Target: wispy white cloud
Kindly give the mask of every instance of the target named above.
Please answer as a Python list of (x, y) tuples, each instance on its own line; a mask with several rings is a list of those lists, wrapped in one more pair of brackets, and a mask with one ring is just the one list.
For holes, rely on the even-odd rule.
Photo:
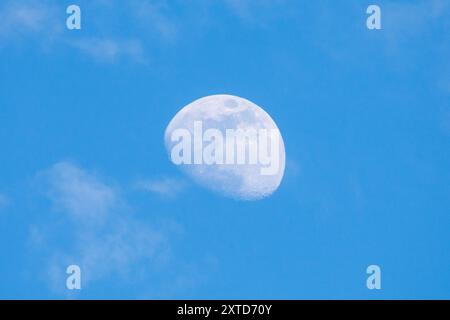
[(46, 19), (47, 12), (38, 7), (32, 6), (28, 6), (22, 3), (9, 7), (5, 8), (0, 13), (0, 29), (2, 33), (15, 32), (19, 30), (27, 30), (32, 32), (36, 32), (42, 29), (44, 23)]
[[(103, 29), (90, 30), (87, 36), (78, 31), (69, 31), (65, 29), (65, 8), (59, 4), (49, 1), (26, 0), (24, 1), (6, 1), (0, 4), (0, 41), (0, 45), (5, 46), (12, 42), (15, 43), (22, 41), (27, 44), (30, 39), (32, 44), (38, 43), (48, 51), (63, 47), (75, 48), (80, 52), (94, 58), (97, 62), (112, 63), (124, 60), (128, 60), (139, 63), (146, 63), (145, 52), (140, 39), (125, 36), (119, 37), (107, 31), (108, 24), (104, 22), (97, 25), (104, 26)], [(98, 2), (92, 4), (103, 6), (109, 5), (109, 2)], [(108, 18), (99, 14), (97, 18), (104, 19)], [(94, 34), (102, 34), (98, 37)]]
[(51, 200), (55, 209), (59, 212), (66, 213), (75, 218), (83, 220), (97, 220), (102, 219), (118, 206), (120, 201), (117, 191), (112, 187), (107, 185), (102, 182), (94, 175), (86, 172), (73, 164), (69, 162), (61, 162), (56, 164), (49, 169), (40, 173), (40, 177), (44, 177), (47, 184), (47, 194)]
[(130, 4), (130, 10), (133, 16), (141, 21), (141, 26), (147, 30), (151, 30), (151, 33), (157, 35), (164, 40), (170, 41), (174, 41), (179, 31), (176, 17), (169, 15), (170, 9), (166, 1), (132, 1)]
[(165, 197), (173, 198), (177, 196), (186, 189), (186, 182), (182, 180), (169, 177), (162, 177), (164, 178), (141, 180), (136, 184), (137, 188), (146, 191)]
[(62, 26), (58, 26), (57, 11), (53, 5), (47, 1), (25, 0), (23, 1), (5, 1), (0, 4), (0, 39), (3, 46), (7, 41), (16, 40), (28, 40), (33, 38), (38, 42), (42, 42), (47, 43), (54, 40), (62, 30)]
[[(173, 10), (173, 4), (165, 0), (146, 1), (132, 0), (126, 2), (114, 0), (95, 0), (80, 4), (82, 11), (82, 31), (67, 31), (65, 25), (65, 4), (49, 0), (26, 0), (22, 1), (4, 0), (0, 5), (0, 41), (0, 45), (6, 45), (11, 42), (31, 39), (33, 44), (45, 45), (46, 52), (66, 47), (74, 48), (102, 63), (114, 63), (126, 60), (138, 63), (147, 63), (149, 52), (156, 41), (160, 45), (164, 43), (174, 44), (183, 35), (200, 32), (206, 28), (205, 22), (214, 23), (214, 12), (211, 7), (225, 4), (231, 13), (248, 22), (260, 24), (265, 24), (267, 17), (271, 17), (276, 9), (286, 0), (225, 0), (215, 3), (206, 3), (202, 1), (193, 1), (182, 5), (181, 10)], [(85, 22), (84, 10), (96, 11), (95, 19)], [(115, 21), (126, 21), (128, 27), (125, 29)]]
[(89, 172), (70, 162), (61, 162), (38, 174), (38, 181), (44, 183), (47, 197), (51, 202), (54, 210), (63, 219), (65, 228), (72, 231), (66, 234), (66, 241), (62, 241), (65, 245), (47, 241), (56, 230), (43, 229), (44, 225), (34, 225), (30, 230), (30, 239), (36, 246), (45, 247), (49, 254), (50, 258), (46, 276), (50, 278), (54, 290), (64, 292), (64, 286), (65, 268), (70, 264), (78, 264), (82, 269), (83, 281), (85, 285), (112, 275), (119, 277), (125, 277), (141, 263), (146, 267), (150, 269), (161, 261), (168, 255), (170, 250), (166, 232), (136, 220), (122, 197), (119, 188), (107, 183), (96, 174)]
[(39, 5), (39, 3), (35, 1), (8, 2), (7, 1), (2, 4), (0, 14), (0, 33), (5, 34), (11, 32), (27, 31), (32, 32), (38, 32), (48, 26), (51, 9), (48, 5)]

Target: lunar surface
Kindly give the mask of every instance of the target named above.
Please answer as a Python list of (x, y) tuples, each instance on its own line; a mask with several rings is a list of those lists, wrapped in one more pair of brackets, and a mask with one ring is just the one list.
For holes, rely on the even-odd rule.
[[(269, 196), (276, 191), (282, 180), (285, 167), (285, 148), (281, 134), (277, 126), (270, 116), (262, 108), (247, 100), (236, 96), (226, 95), (212, 95), (197, 100), (189, 104), (180, 110), (169, 123), (165, 133), (165, 145), (171, 160), (194, 181), (200, 185), (224, 196), (242, 200), (258, 200)], [(229, 129), (247, 132), (275, 132), (279, 135), (268, 135), (268, 142), (264, 140), (264, 136), (260, 134), (261, 139), (257, 140), (259, 149), (255, 155), (260, 157), (256, 163), (249, 161), (250, 154), (249, 141), (245, 154), (247, 162), (238, 164), (236, 158), (239, 150), (235, 149), (235, 154), (232, 162), (226, 161), (229, 151), (224, 144), (229, 142), (228, 135)], [(193, 159), (200, 155), (208, 148), (220, 146), (223, 139), (223, 150), (217, 148), (213, 154), (215, 164), (199, 158)], [(211, 128), (209, 137), (216, 135), (216, 139), (204, 140), (207, 134)], [(190, 146), (191, 150), (184, 149), (179, 153), (181, 146)], [(223, 137), (217, 137), (218, 132), (222, 133)], [(265, 145), (268, 152), (262, 152)], [(198, 129), (200, 122), (202, 131)], [(270, 158), (262, 156), (270, 154)]]

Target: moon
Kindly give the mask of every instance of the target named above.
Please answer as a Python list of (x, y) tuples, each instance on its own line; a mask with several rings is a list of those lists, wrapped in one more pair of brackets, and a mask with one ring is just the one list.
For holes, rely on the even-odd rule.
[(215, 129), (225, 134), (230, 129), (257, 130), (264, 129), (268, 131), (275, 129), (278, 133), (278, 141), (277, 150), (270, 150), (277, 158), (275, 172), (267, 175), (261, 174), (262, 167), (267, 167), (267, 163), (225, 163), (202, 164), (186, 163), (177, 164), (181, 170), (196, 183), (223, 196), (240, 200), (257, 200), (265, 198), (273, 194), (279, 187), (283, 178), (285, 167), (285, 146), (277, 125), (269, 115), (260, 107), (250, 101), (240, 97), (222, 94), (207, 96), (196, 100), (182, 108), (172, 119), (166, 129), (164, 138), (166, 149), (172, 162), (175, 162), (171, 156), (173, 149), (178, 142), (173, 136), (177, 129), (183, 129), (192, 136), (196, 134), (194, 122), (202, 121), (203, 132), (208, 129)]

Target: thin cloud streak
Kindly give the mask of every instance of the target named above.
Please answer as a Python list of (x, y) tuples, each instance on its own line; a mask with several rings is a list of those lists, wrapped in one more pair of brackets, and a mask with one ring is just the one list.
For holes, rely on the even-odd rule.
[(185, 181), (169, 177), (162, 177), (164, 178), (142, 180), (136, 183), (137, 188), (141, 190), (149, 192), (164, 197), (173, 198), (184, 192), (187, 186)]

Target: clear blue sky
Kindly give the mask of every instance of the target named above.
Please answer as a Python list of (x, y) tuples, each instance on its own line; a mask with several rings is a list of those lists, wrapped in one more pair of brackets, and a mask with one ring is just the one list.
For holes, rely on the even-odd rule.
[[(236, 1), (7, 1), (0, 3), (0, 298), (376, 298), (450, 298), (450, 2), (443, 0), (375, 1), (382, 8), (382, 30), (370, 31), (366, 27), (368, 1)], [(272, 197), (257, 202), (240, 202), (218, 196), (192, 183), (168, 160), (163, 141), (165, 126), (180, 108), (199, 97), (222, 93), (244, 97), (265, 108), (280, 128), (286, 147), (287, 167), (282, 185)], [(82, 268), (82, 291), (70, 293), (65, 287), (65, 267), (77, 263)], [(82, 9), (82, 30), (65, 29), (66, 7), (75, 2)], [(382, 268), (382, 291), (366, 289), (366, 268), (373, 263)]]

